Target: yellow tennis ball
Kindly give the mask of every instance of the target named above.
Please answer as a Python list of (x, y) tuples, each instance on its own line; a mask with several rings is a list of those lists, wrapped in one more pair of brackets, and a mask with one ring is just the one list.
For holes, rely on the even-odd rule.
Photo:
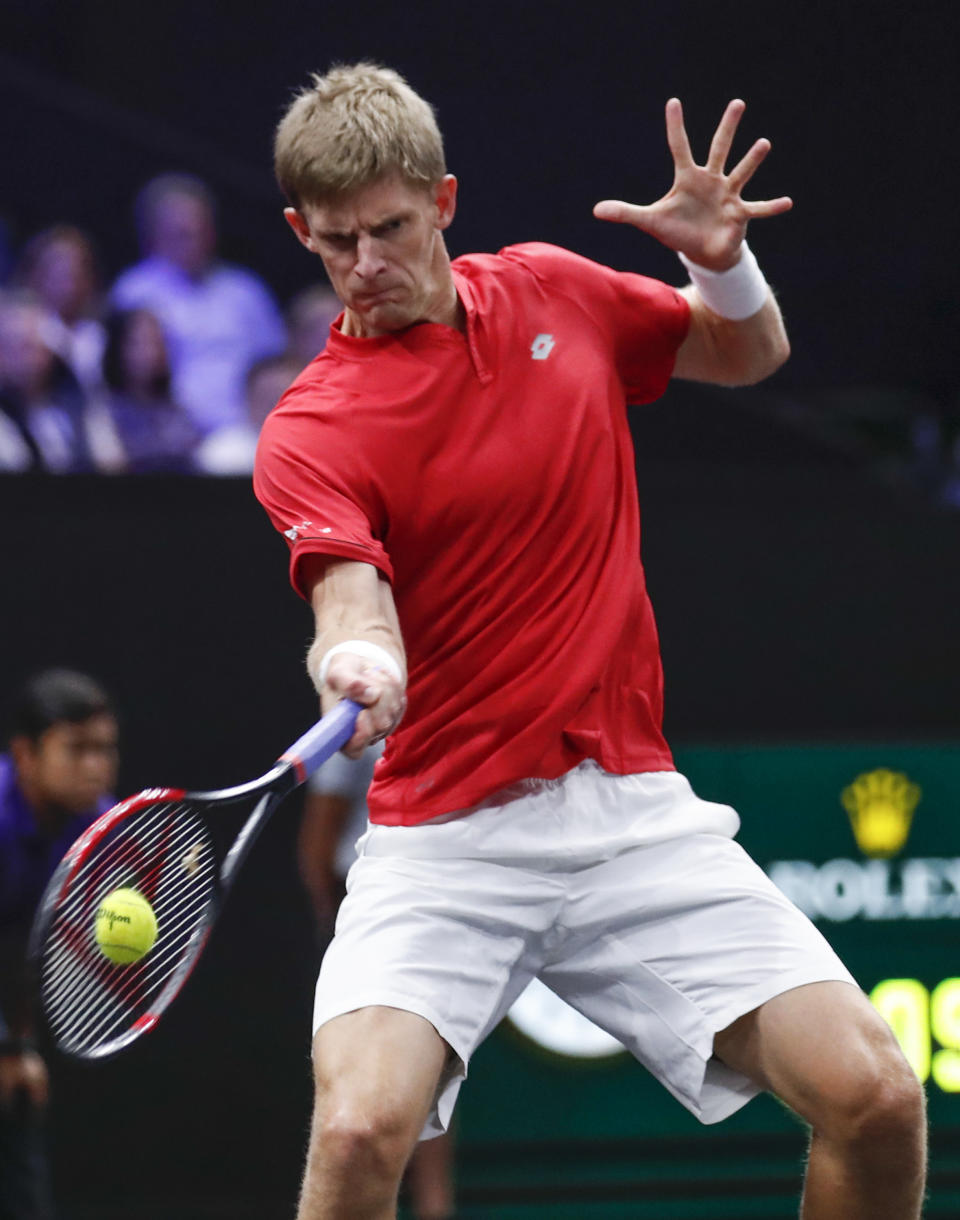
[(102, 901), (97, 911), (95, 926), (95, 939), (101, 953), (113, 963), (123, 965), (139, 961), (151, 950), (157, 938), (158, 928), (156, 917), (150, 904), (139, 891), (131, 888), (120, 888), (109, 893)]

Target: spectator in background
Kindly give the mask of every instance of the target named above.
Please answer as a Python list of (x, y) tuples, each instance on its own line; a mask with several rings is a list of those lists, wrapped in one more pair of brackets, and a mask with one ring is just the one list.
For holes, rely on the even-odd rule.
[(320, 284), (301, 291), (291, 302), (286, 313), (289, 340), (288, 353), (299, 362), (302, 369), (325, 348), (331, 326), (342, 311), (342, 305), (331, 289)]
[(131, 473), (173, 472), (194, 473), (193, 451), (200, 434), (189, 416), (171, 397), (171, 374), (164, 332), (157, 318), (146, 308), (115, 312), (108, 318), (103, 366), (106, 411), (115, 432), (122, 456), (120, 468)]
[(44, 308), (25, 295), (0, 296), (0, 472), (44, 471), (51, 473), (76, 473), (94, 469), (89, 440), (85, 397), (74, 374), (54, 349)]
[(216, 476), (245, 476), (252, 473), (259, 432), (265, 419), (302, 368), (301, 362), (288, 354), (264, 358), (252, 366), (247, 376), (246, 389), (246, 416), (242, 421), (217, 430), (202, 442), (196, 454), (197, 468), (203, 473)]
[(261, 280), (250, 271), (218, 261), (214, 200), (205, 184), (186, 175), (165, 175), (150, 181), (137, 198), (136, 215), (144, 260), (122, 273), (111, 290), (112, 304), (119, 309), (148, 308), (160, 319), (169, 344), (175, 400), (182, 404), (203, 436), (245, 419), (244, 380), (250, 366), (260, 359), (283, 351), (286, 342), (285, 329), (274, 300)]
[(73, 372), (83, 388), (91, 392), (99, 385), (102, 356), (105, 342), (104, 328), (99, 319), (99, 277), (95, 252), (91, 239), (78, 228), (67, 225), (57, 225), (34, 236), (24, 248), (14, 275), (15, 283), (30, 294), (45, 309), (47, 341)]
[(0, 754), (0, 1219), (5, 1220), (48, 1220), (53, 1214), (41, 1123), (48, 1092), (48, 1068), (32, 1043), (24, 982), (25, 947), (34, 914), (47, 881), (67, 849), (96, 816), (110, 808), (117, 767), (117, 724), (110, 698), (92, 678), (69, 670), (47, 670), (27, 681), (14, 710), (8, 754)]
[(206, 474), (217, 476), (245, 476), (252, 472), (257, 440), (264, 420), (297, 375), (325, 346), (332, 324), (342, 311), (342, 306), (328, 287), (316, 286), (304, 290), (292, 300), (286, 312), (286, 319), (289, 344), (285, 354), (266, 358), (255, 363), (249, 371), (246, 383), (246, 416), (242, 421), (217, 430), (203, 441), (197, 453), (197, 465)]

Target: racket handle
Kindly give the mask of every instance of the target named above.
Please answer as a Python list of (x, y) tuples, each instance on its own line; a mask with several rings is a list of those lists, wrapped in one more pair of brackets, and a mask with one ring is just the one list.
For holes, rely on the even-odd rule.
[(281, 755), (280, 761), (291, 764), (296, 772), (299, 784), (303, 782), (350, 739), (354, 731), (357, 717), (364, 708), (352, 700), (344, 699), (337, 703), (334, 708), (308, 730)]

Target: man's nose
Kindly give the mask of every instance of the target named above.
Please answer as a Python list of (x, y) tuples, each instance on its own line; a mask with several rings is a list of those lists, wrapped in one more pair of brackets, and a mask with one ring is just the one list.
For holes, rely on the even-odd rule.
[(384, 268), (384, 261), (379, 241), (369, 235), (361, 234), (357, 243), (357, 255), (355, 267), (356, 274), (362, 278), (367, 279), (371, 278)]

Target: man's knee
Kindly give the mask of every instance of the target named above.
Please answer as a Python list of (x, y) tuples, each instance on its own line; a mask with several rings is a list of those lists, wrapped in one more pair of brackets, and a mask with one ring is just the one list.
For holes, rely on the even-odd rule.
[(391, 1105), (386, 1099), (365, 1102), (353, 1099), (335, 1099), (328, 1097), (318, 1100), (313, 1135), (315, 1145), (321, 1149), (324, 1161), (332, 1167), (363, 1173), (377, 1179), (399, 1178), (416, 1144), (420, 1132), (416, 1119), (400, 1105)]
[(877, 1151), (914, 1145), (925, 1125), (925, 1100), (923, 1090), (890, 1031), (884, 1026), (858, 1030), (852, 1037), (848, 1053), (841, 1066), (830, 1071), (822, 1081), (808, 1117), (819, 1134), (846, 1143), (859, 1143)]
[(415, 1014), (389, 1008), (372, 1007), (345, 1014), (323, 1025), (314, 1038), (315, 1105), (308, 1174), (332, 1181), (360, 1173), (384, 1186), (399, 1179), (426, 1121), (443, 1071), (448, 1047), (430, 1023)]

